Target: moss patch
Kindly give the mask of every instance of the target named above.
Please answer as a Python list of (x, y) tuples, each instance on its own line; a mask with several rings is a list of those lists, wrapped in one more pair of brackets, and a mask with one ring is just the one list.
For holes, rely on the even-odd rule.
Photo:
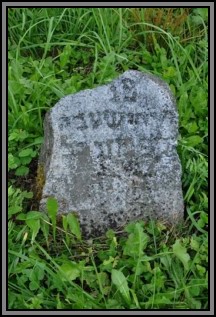
[(42, 196), (42, 192), (45, 182), (45, 177), (44, 168), (43, 164), (38, 164), (36, 179), (36, 185), (35, 183), (36, 193), (36, 198), (39, 202), (40, 201)]

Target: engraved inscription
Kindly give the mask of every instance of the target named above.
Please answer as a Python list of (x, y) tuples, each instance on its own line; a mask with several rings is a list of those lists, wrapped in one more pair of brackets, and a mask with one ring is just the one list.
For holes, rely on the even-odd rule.
[(125, 116), (125, 114), (123, 113), (111, 112), (108, 110), (107, 109), (104, 113), (104, 119), (108, 127), (111, 128), (115, 129), (121, 126), (122, 123)]
[(94, 112), (90, 112), (89, 115), (90, 123), (93, 129), (97, 129), (102, 123), (102, 118), (99, 112), (93, 113)]
[(86, 114), (82, 113), (77, 114), (79, 115), (73, 116), (73, 119), (75, 119), (75, 122), (78, 122), (77, 128), (81, 130), (84, 130), (88, 128), (88, 126), (85, 119), (85, 115)]
[[(65, 116), (59, 118), (59, 127), (64, 130), (69, 128), (71, 125), (71, 128), (83, 131), (88, 129), (93, 130), (97, 129), (101, 127), (107, 127), (113, 130), (119, 129), (125, 126), (136, 126), (140, 125), (145, 126), (149, 125), (154, 128), (157, 123), (158, 123), (157, 118), (157, 114), (153, 112), (151, 114), (143, 112), (135, 112), (137, 113), (108, 110), (107, 110), (100, 112), (100, 111), (85, 113), (79, 112), (78, 114), (71, 117), (70, 118)], [(171, 123), (172, 118), (168, 116), (169, 117), (163, 117), (161, 124), (166, 121), (166, 124)]]

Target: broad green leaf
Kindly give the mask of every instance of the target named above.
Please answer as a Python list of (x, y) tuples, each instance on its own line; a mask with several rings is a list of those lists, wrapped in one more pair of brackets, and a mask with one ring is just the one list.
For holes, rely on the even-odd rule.
[(37, 290), (40, 286), (38, 282), (34, 281), (32, 281), (29, 283), (29, 287), (31, 291)]
[(186, 286), (191, 296), (194, 297), (198, 296), (200, 294), (201, 288), (199, 287), (201, 287), (203, 283), (200, 283), (199, 279), (193, 279), (195, 280), (191, 280), (188, 284), (187, 286)]
[(146, 304), (148, 306), (145, 308), (158, 308), (157, 305), (168, 305), (172, 304), (172, 300), (171, 302), (170, 299), (163, 295), (162, 296), (159, 292), (159, 294), (155, 294), (154, 296), (150, 297), (150, 298)]
[(107, 273), (105, 272), (99, 272), (97, 275), (97, 281), (96, 281), (99, 286), (99, 287), (101, 291), (104, 295), (107, 295), (110, 290), (111, 286), (110, 285), (110, 280)]
[(146, 262), (147, 260), (147, 262), (151, 261), (155, 259), (155, 257), (152, 257), (145, 255), (141, 257), (140, 260), (142, 262)]
[(63, 227), (65, 231), (66, 237), (66, 241), (68, 245), (70, 243), (70, 239), (68, 233), (68, 225), (67, 218), (64, 214), (62, 217), (62, 219)]
[(203, 21), (202, 17), (197, 15), (198, 16), (192, 16), (191, 19), (193, 23), (197, 25), (201, 25), (203, 22)]
[(33, 243), (34, 242), (37, 235), (39, 231), (40, 227), (40, 221), (39, 219), (35, 219), (34, 218), (26, 220), (26, 222), (27, 226), (31, 229), (32, 233), (31, 243)]
[(200, 250), (199, 249), (199, 243), (196, 239), (195, 241), (195, 238), (192, 237), (190, 243), (191, 248), (196, 251)]
[(127, 280), (123, 273), (119, 270), (113, 269), (111, 275), (112, 280), (113, 284), (114, 284), (122, 295), (124, 299), (125, 299), (127, 303), (130, 303), (131, 299), (130, 298), (130, 294), (128, 285)]
[(17, 168), (18, 164), (19, 166), (19, 161), (17, 162), (16, 158), (10, 153), (8, 156), (8, 170)]
[(18, 220), (26, 220), (27, 215), (23, 213), (21, 213), (15, 218)]
[(194, 86), (191, 91), (190, 95), (190, 99), (192, 107), (192, 109), (194, 109), (195, 114), (200, 115), (208, 114), (207, 113), (207, 109), (208, 97), (207, 93), (205, 89), (199, 86)]
[(15, 190), (12, 185), (8, 187), (8, 197), (12, 196), (14, 194)]
[(113, 229), (109, 229), (106, 233), (106, 237), (109, 239), (113, 239), (115, 237), (115, 233)]
[(186, 271), (188, 271), (189, 268), (188, 263), (190, 259), (190, 257), (186, 250), (187, 249), (183, 246), (182, 245), (179, 239), (178, 238), (173, 246), (173, 252), (176, 257), (182, 262)]
[(38, 265), (34, 268), (32, 276), (32, 280), (39, 281), (39, 280), (43, 280), (45, 273), (44, 274), (45, 265), (43, 264), (39, 266)]
[(140, 223), (136, 223), (134, 226), (134, 232), (132, 232), (129, 236), (124, 248), (124, 254), (127, 255), (135, 257), (141, 257), (143, 254), (143, 252), (147, 245), (149, 238), (147, 234), (143, 232), (143, 228), (141, 224)]
[(100, 272), (97, 274), (97, 278), (99, 279), (102, 286), (106, 286), (109, 285), (110, 281), (109, 282), (108, 274), (105, 272)]
[(169, 68), (168, 66), (164, 73), (164, 78), (171, 78), (176, 76), (176, 70), (173, 66), (169, 66)]
[(20, 164), (25, 165), (29, 164), (31, 162), (32, 158), (31, 156), (27, 156), (25, 157), (21, 157), (20, 160)]
[(19, 141), (19, 140), (23, 141), (25, 139), (29, 136), (29, 133), (27, 131), (19, 129), (19, 130), (17, 129), (13, 131), (10, 135), (8, 139), (10, 140), (8, 141), (15, 140)]
[(21, 166), (17, 168), (16, 173), (15, 171), (16, 176), (24, 176), (28, 174), (29, 170), (29, 168), (24, 166)]
[(201, 211), (200, 218), (197, 223), (200, 228), (204, 228), (206, 224), (207, 225), (208, 223), (208, 215), (206, 213), (202, 212)]
[(118, 301), (116, 299), (108, 298), (106, 308), (109, 309), (114, 309), (112, 310), (120, 309), (118, 310), (122, 309), (120, 310), (124, 309), (124, 306)]
[(193, 147), (197, 145), (198, 144), (202, 143), (203, 142), (203, 138), (197, 135), (192, 135), (194, 136), (190, 136), (185, 139), (187, 143), (187, 146)]
[(109, 281), (108, 277), (106, 282), (105, 280), (106, 284), (104, 285), (101, 283), (104, 281), (100, 281), (99, 283), (99, 280), (101, 280), (100, 278), (100, 274), (102, 274), (105, 272), (100, 272), (102, 273), (98, 273), (98, 280), (96, 282), (98, 284), (98, 286), (100, 282), (101, 288), (100, 285), (99, 288), (100, 286), (100, 290), (103, 295), (108, 295), (110, 293), (111, 287), (107, 282), (109, 282)]
[(69, 262), (68, 263), (64, 263), (60, 268), (61, 272), (63, 272), (64, 278), (63, 276), (63, 281), (69, 280), (71, 281), (76, 279), (76, 278), (80, 276), (80, 274), (79, 265), (77, 263)]
[(53, 237), (55, 241), (56, 229), (56, 220), (58, 209), (58, 204), (56, 199), (54, 198), (49, 197), (47, 200), (47, 204), (46, 204), (49, 217), (50, 217), (53, 227)]
[(18, 213), (22, 210), (22, 207), (20, 206), (12, 206), (10, 207), (9, 207), (8, 211), (9, 215), (12, 215)]
[(198, 271), (200, 274), (200, 275), (204, 275), (206, 272), (206, 268), (198, 264), (197, 263), (196, 267)]
[(48, 239), (50, 226), (47, 222), (49, 222), (49, 219), (45, 213), (42, 214), (41, 229), (42, 231), (46, 241), (48, 247), (49, 241)]
[(67, 232), (68, 222), (67, 223), (67, 218), (64, 214), (62, 217), (62, 219), (63, 227), (66, 232)]
[(33, 192), (29, 192), (25, 191), (24, 190), (23, 195), (25, 198), (32, 198), (33, 196)]
[(187, 107), (188, 101), (188, 95), (186, 91), (183, 91), (181, 95), (180, 96), (178, 103), (179, 108), (181, 111), (185, 111), (183, 110)]
[(35, 211), (31, 211), (29, 212), (28, 212), (26, 216), (26, 220), (35, 219), (40, 219), (41, 217), (41, 212)]
[(31, 145), (33, 145), (42, 144), (44, 140), (44, 137), (37, 137)]
[(115, 259), (111, 256), (110, 255), (108, 260), (104, 260), (102, 265), (106, 266), (107, 265), (114, 262)]
[(198, 310), (202, 308), (202, 304), (201, 301), (198, 301), (193, 298), (191, 298), (190, 309), (194, 309)]
[(70, 60), (70, 56), (72, 51), (71, 47), (72, 46), (68, 44), (68, 45), (65, 46), (63, 52), (60, 56), (60, 65), (62, 69)]
[(25, 304), (28, 309), (42, 309), (42, 305), (40, 305), (44, 302), (43, 295), (42, 293), (38, 294), (37, 295), (37, 296), (31, 298), (31, 303), (29, 304), (25, 303), (27, 304)]
[(58, 209), (58, 204), (56, 199), (54, 198), (49, 197), (47, 200), (47, 205), (46, 203), (48, 214), (51, 220), (56, 219), (56, 217)]
[(81, 234), (79, 222), (76, 216), (74, 215), (76, 214), (71, 213), (67, 215), (67, 221), (69, 226), (72, 233), (73, 234), (77, 237), (78, 240), (81, 240)]
[(22, 157), (31, 156), (31, 155), (33, 151), (31, 148), (26, 148), (28, 149), (21, 150), (19, 153), (19, 157)]
[(20, 139), (18, 138), (19, 134), (15, 131), (11, 133), (10, 134), (8, 140), (11, 141), (15, 139)]
[(193, 10), (202, 17), (204, 21), (207, 21), (208, 19), (208, 8), (197, 8)]
[(188, 122), (186, 126), (185, 127), (190, 134), (197, 132), (198, 128), (198, 126), (196, 122), (197, 121), (191, 121), (193, 122)]

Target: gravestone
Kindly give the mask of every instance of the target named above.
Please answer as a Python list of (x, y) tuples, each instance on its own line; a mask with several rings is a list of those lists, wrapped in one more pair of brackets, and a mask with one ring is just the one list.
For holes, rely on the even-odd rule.
[(102, 235), (108, 228), (116, 228), (132, 220), (153, 218), (167, 221), (171, 223), (176, 223), (183, 218), (184, 209), (181, 182), (181, 166), (176, 149), (178, 132), (178, 116), (174, 99), (167, 84), (154, 76), (142, 73), (138, 71), (130, 70), (108, 84), (92, 89), (88, 89), (75, 94), (64, 97), (46, 114), (44, 123), (45, 137), (40, 156), (39, 163), (44, 168), (45, 182), (40, 203), (40, 210), (45, 210), (47, 197), (56, 197), (59, 207), (59, 213), (77, 212), (83, 233), (85, 237)]

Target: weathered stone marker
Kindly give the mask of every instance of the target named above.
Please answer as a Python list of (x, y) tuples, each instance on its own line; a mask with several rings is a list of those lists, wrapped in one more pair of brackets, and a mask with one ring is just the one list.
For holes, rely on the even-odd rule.
[(76, 212), (78, 213), (83, 233), (87, 236), (98, 236), (110, 228), (115, 228), (135, 219), (160, 218), (176, 224), (183, 216), (183, 200), (181, 184), (181, 166), (176, 150), (178, 131), (178, 116), (174, 100), (168, 86), (162, 81), (154, 76), (131, 70), (126, 72), (117, 79), (106, 85), (92, 89), (88, 89), (61, 99), (46, 115), (44, 124), (45, 138), (40, 157), (39, 163), (43, 165), (46, 179), (40, 204), (41, 211), (45, 209), (47, 197), (56, 197), (59, 205), (59, 213)]

